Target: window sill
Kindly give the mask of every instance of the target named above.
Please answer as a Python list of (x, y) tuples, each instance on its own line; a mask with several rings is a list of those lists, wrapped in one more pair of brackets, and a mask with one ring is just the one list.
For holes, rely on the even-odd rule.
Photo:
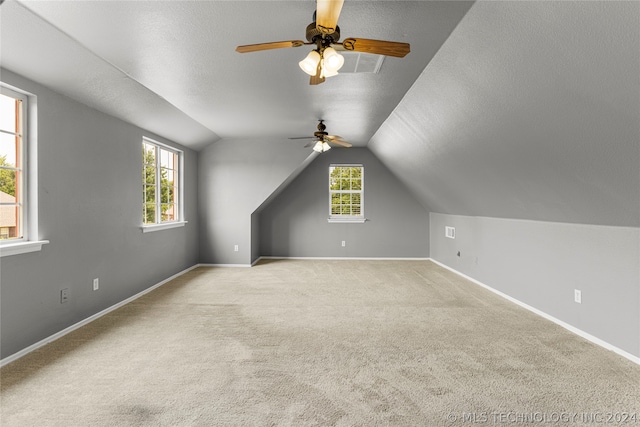
[(5, 243), (0, 245), (0, 257), (10, 256), (15, 255), (32, 252), (41, 251), (43, 245), (50, 242), (47, 240), (41, 240), (39, 241), (27, 241), (11, 243)]
[(188, 221), (179, 221), (175, 222), (150, 225), (142, 226), (141, 228), (143, 233), (153, 232), (163, 230), (181, 227), (184, 227)]
[(363, 223), (367, 221), (367, 219), (365, 218), (328, 218), (327, 222), (332, 223)]

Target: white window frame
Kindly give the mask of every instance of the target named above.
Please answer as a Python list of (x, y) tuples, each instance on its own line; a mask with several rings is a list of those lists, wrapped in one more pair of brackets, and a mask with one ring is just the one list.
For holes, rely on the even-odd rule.
[[(363, 164), (330, 164), (328, 171), (329, 171), (328, 175), (329, 211), (328, 223), (364, 223), (366, 220), (364, 210), (365, 171)], [(361, 168), (361, 190), (331, 190), (331, 176), (332, 168), (342, 167), (347, 168), (357, 167)], [(346, 192), (360, 194), (360, 215), (347, 215), (339, 214), (337, 215), (332, 213), (332, 194), (337, 193), (343, 193)]]
[[(9, 240), (0, 240), (0, 257), (22, 254), (41, 250), (43, 245), (50, 242), (46, 240), (39, 240), (38, 225), (37, 170), (37, 141), (36, 137), (37, 101), (36, 96), (0, 81), (0, 92), (5, 95), (22, 101), (22, 108), (20, 113), (21, 129), (18, 129), (18, 134), (21, 138), (19, 150), (20, 164), (15, 166), (21, 171), (19, 179), (21, 191), (18, 203), (21, 207), (19, 225), (22, 237)], [(10, 134), (16, 135), (12, 131)]]
[[(174, 147), (162, 143), (147, 137), (143, 137), (142, 144), (152, 145), (156, 147), (156, 161), (155, 185), (156, 189), (155, 194), (155, 206), (157, 214), (155, 223), (144, 223), (144, 216), (142, 219), (143, 224), (141, 228), (144, 233), (186, 226), (187, 222), (184, 218), (184, 152)], [(178, 169), (176, 174), (178, 181), (177, 190), (178, 194), (176, 200), (178, 207), (175, 214), (176, 218), (170, 221), (162, 221), (160, 211), (160, 172), (161, 166), (160, 161), (159, 150), (163, 150), (171, 152), (177, 155), (177, 165)], [(143, 156), (141, 163), (143, 174), (145, 171), (145, 161)], [(146, 202), (143, 197), (143, 204)]]

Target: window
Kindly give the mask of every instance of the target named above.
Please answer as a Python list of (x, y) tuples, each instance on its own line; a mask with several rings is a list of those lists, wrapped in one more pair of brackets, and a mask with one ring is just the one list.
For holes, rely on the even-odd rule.
[(25, 190), (25, 137), (27, 97), (23, 94), (2, 87), (2, 93), (0, 93), (0, 234), (0, 240), (23, 240), (25, 227), (24, 203), (26, 199)]
[(144, 138), (142, 142), (143, 165), (142, 172), (143, 195), (142, 208), (143, 228), (158, 225), (180, 226), (184, 224), (182, 212), (181, 177), (182, 152), (148, 139)]
[(25, 188), (24, 169), (24, 138), (26, 102), (26, 96), (9, 90), (3, 87), (0, 96), (0, 210), (0, 240), (24, 239), (24, 214)]
[(353, 221), (364, 221), (363, 202), (364, 169), (362, 165), (331, 165), (329, 170), (330, 210), (330, 220)]
[(0, 87), (0, 256), (12, 255), (40, 250), (47, 241), (37, 241), (38, 236), (37, 225), (36, 170), (28, 170), (29, 164), (35, 164), (35, 157), (36, 151), (35, 140), (30, 140), (27, 134), (28, 126), (29, 102), (32, 97), (14, 88), (10, 88), (3, 83)]

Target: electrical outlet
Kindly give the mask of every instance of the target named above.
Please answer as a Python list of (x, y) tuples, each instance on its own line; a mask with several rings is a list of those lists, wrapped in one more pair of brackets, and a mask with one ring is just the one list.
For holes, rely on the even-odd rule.
[(341, 243), (341, 245), (342, 247), (346, 247), (346, 241), (343, 240)]
[(577, 303), (581, 304), (581, 290), (575, 289), (574, 290), (574, 301)]
[(237, 252), (239, 251), (239, 247), (238, 245), (234, 245), (234, 251)]
[(65, 288), (60, 291), (60, 303), (66, 303), (69, 299), (69, 288)]
[(94, 291), (99, 289), (99, 278), (95, 278), (94, 280), (93, 278), (93, 289)]

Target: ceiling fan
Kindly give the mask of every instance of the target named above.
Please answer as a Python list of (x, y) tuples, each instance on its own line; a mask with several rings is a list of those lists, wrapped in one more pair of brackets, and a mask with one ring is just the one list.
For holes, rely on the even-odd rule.
[(330, 144), (333, 144), (347, 148), (352, 147), (352, 144), (346, 141), (342, 137), (335, 135), (329, 135), (326, 131), (326, 127), (323, 122), (325, 121), (320, 119), (317, 127), (318, 131), (314, 132), (313, 137), (301, 137), (289, 138), (290, 140), (316, 138), (304, 146), (307, 147), (313, 145), (313, 150), (320, 153), (327, 151), (331, 148)]
[(340, 42), (340, 29), (337, 24), (344, 0), (318, 0), (312, 23), (307, 26), (306, 33), (307, 42), (300, 40), (293, 40), (238, 46), (235, 51), (243, 53), (282, 48), (299, 47), (303, 45), (313, 45), (317, 47), (309, 53), (306, 58), (299, 62), (300, 68), (311, 76), (310, 85), (316, 85), (324, 82), (326, 77), (337, 75), (344, 62), (344, 57), (336, 51), (353, 51), (398, 57), (405, 57), (410, 51), (410, 45), (407, 43), (358, 38), (347, 38)]

